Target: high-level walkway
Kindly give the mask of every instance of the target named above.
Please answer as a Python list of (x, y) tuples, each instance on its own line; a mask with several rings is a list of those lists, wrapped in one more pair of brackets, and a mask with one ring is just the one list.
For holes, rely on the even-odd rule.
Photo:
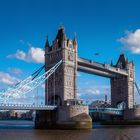
[(103, 64), (90, 60), (84, 58), (78, 57), (78, 71), (85, 72), (91, 74), (93, 74), (109, 78), (116, 77), (120, 75), (128, 76), (128, 75), (127, 71), (119, 68), (113, 67), (115, 66), (111, 66), (108, 64)]

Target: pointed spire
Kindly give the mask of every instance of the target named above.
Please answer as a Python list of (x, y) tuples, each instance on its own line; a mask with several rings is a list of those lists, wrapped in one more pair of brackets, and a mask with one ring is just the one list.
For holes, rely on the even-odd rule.
[(45, 52), (49, 52), (50, 47), (48, 37), (47, 35), (46, 39), (45, 48)]
[(132, 60), (132, 63), (134, 67), (134, 60)]
[(73, 43), (75, 47), (77, 44), (76, 33), (74, 33), (74, 38)]
[(62, 29), (62, 38), (63, 40), (67, 40), (67, 39), (64, 26), (62, 25), (60, 28), (61, 31)]
[(127, 64), (127, 59), (125, 57), (124, 53), (121, 53), (116, 65), (116, 66), (120, 68), (125, 69)]
[(126, 57), (125, 61), (126, 59), (126, 63), (128, 63), (128, 58)]
[(113, 62), (111, 58), (111, 64), (109, 65), (113, 66)]
[(49, 47), (48, 35), (46, 38), (46, 42), (45, 47)]

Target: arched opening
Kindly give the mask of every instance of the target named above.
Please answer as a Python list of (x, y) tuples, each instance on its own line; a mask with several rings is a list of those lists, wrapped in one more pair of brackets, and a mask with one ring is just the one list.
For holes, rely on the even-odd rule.
[(58, 95), (54, 95), (56, 96), (52, 96), (50, 101), (50, 105), (62, 106), (60, 105), (62, 105), (62, 101), (60, 96)]
[(123, 101), (117, 103), (117, 108), (124, 110), (126, 107), (126, 103)]

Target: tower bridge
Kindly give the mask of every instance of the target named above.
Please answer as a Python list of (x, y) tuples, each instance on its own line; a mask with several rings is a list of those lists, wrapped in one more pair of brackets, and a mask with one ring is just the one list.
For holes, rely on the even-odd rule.
[(63, 60), (62, 64), (56, 72), (55, 77), (56, 79), (54, 84), (52, 84), (53, 82), (54, 77), (51, 77), (47, 82), (46, 80), (46, 85), (48, 84), (48, 86), (46, 86), (46, 94), (48, 97), (46, 96), (46, 103), (48, 99), (53, 99), (54, 93), (55, 91), (55, 96), (57, 95), (56, 99), (58, 104), (64, 105), (64, 102), (68, 100), (68, 99), (72, 99), (76, 98), (76, 91), (77, 89), (76, 84), (77, 70), (83, 72), (94, 74), (104, 77), (110, 78), (111, 90), (111, 101), (112, 107), (117, 107), (117, 103), (118, 104), (122, 102), (125, 102), (126, 106), (126, 108), (133, 108), (134, 104), (134, 69), (135, 69), (133, 60), (131, 63), (127, 58), (125, 58), (124, 54), (121, 54), (116, 65), (102, 64), (101, 63), (90, 60), (84, 58), (78, 57), (78, 44), (75, 36), (73, 40), (67, 38), (66, 34), (65, 33), (64, 28), (60, 28), (52, 44), (53, 45), (50, 45), (48, 39), (47, 40), (45, 46), (45, 69), (47, 70), (54, 64), (59, 60)]
[[(83, 105), (77, 101), (77, 86), (76, 82), (77, 76), (77, 71), (85, 72), (90, 74), (94, 74), (100, 76), (105, 77), (110, 79), (111, 91), (111, 101), (112, 109), (105, 109), (91, 110), (94, 111), (98, 111), (107, 113), (108, 112), (120, 113), (122, 116), (122, 109), (116, 109), (118, 104), (123, 102), (125, 105), (126, 114), (128, 114), (130, 109), (131, 114), (133, 114), (134, 102), (134, 88), (135, 78), (134, 74), (135, 69), (134, 62), (130, 62), (127, 58), (125, 58), (124, 54), (121, 54), (116, 64), (116, 65), (103, 64), (90, 60), (84, 58), (78, 57), (78, 44), (75, 35), (73, 40), (68, 38), (65, 33), (64, 29), (63, 27), (59, 29), (55, 39), (54, 40), (50, 46), (50, 44), (47, 37), (45, 45), (45, 65), (43, 68), (45, 68), (45, 72), (42, 76), (38, 76), (42, 68), (32, 75), (22, 81), (13, 88), (8, 89), (4, 92), (0, 93), (2, 95), (6, 95), (8, 96), (26, 93), (31, 91), (40, 85), (45, 81), (45, 106), (40, 107), (34, 106), (25, 106), (27, 107), (19, 106), (10, 106), (12, 107), (7, 106), (7, 108), (11, 109), (15, 108), (20, 109), (36, 109), (36, 119), (35, 124), (36, 128), (70, 128), (74, 129), (85, 128), (92, 128), (92, 121), (89, 114), (88, 106)], [(72, 104), (76, 102), (79, 104)], [(127, 115), (123, 116), (127, 118)], [(1, 110), (3, 108), (0, 106)]]

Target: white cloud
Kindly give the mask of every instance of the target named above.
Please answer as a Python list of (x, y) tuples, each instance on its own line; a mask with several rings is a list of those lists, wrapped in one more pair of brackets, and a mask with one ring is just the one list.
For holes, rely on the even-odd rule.
[(32, 61), (39, 63), (44, 63), (44, 50), (40, 48), (37, 48), (31, 47), (28, 54)]
[(41, 85), (41, 87), (44, 91), (45, 90), (45, 83)]
[(106, 86), (103, 85), (99, 86), (93, 86), (85, 87), (85, 92), (95, 95), (104, 94), (108, 92), (109, 92), (110, 86)]
[(78, 72), (77, 71), (77, 76), (80, 77), (82, 75)]
[(81, 90), (83, 91), (87, 94), (98, 95), (100, 94), (100, 90), (95, 87), (90, 87), (92, 88), (85, 88)]
[[(44, 63), (44, 50), (41, 48), (36, 48), (32, 46), (28, 51), (29, 52), (25, 52), (21, 50), (16, 50), (18, 51), (14, 54), (11, 54), (6, 57), (10, 58), (14, 58), (28, 62), (43, 63)], [(28, 45), (31, 46), (31, 44)]]
[(9, 67), (8, 70), (9, 72), (14, 74), (18, 75), (23, 73), (21, 69), (17, 68), (13, 68)]
[(25, 44), (24, 40), (21, 39), (21, 40), (18, 41), (23, 45)]
[(119, 39), (119, 41), (123, 44), (125, 48), (129, 50), (134, 54), (140, 54), (140, 29), (135, 30), (137, 31), (131, 32), (127, 32), (125, 36)]
[(26, 56), (26, 53), (20, 50), (16, 50), (18, 51), (14, 54), (11, 54), (6, 57), (9, 58), (15, 58), (21, 60), (25, 60)]
[(0, 82), (8, 85), (13, 85), (17, 83), (18, 81), (19, 83), (19, 79), (15, 78), (17, 77), (14, 77), (7, 73), (1, 72), (0, 73)]
[(89, 99), (93, 100), (94, 99), (98, 96), (99, 96), (102, 97), (100, 96), (104, 97), (104, 95), (109, 94), (110, 94), (110, 86), (104, 86), (106, 85), (98, 86), (93, 86), (89, 85), (91, 86), (81, 87), (79, 88), (78, 93), (78, 97), (82, 98), (83, 99)]

